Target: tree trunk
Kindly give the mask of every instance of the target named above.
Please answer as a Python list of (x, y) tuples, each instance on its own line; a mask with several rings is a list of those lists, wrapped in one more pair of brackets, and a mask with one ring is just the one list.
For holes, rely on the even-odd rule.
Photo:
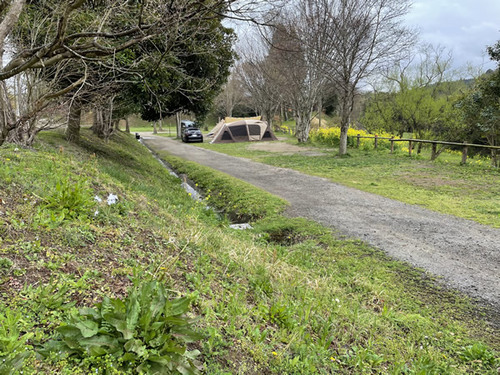
[(181, 116), (180, 112), (177, 112), (176, 115), (176, 121), (177, 137), (178, 139), (181, 138)]
[(125, 131), (130, 134), (130, 126), (128, 117), (125, 118), (125, 123), (126, 127)]
[(101, 138), (106, 138), (106, 126), (107, 122), (105, 118), (104, 109), (97, 107), (94, 110), (94, 122), (91, 128), (94, 134)]
[(347, 134), (350, 124), (350, 117), (352, 112), (354, 97), (354, 93), (347, 89), (345, 89), (340, 99), (341, 124), (340, 125), (341, 131), (340, 135), (339, 154), (340, 156), (347, 154)]
[(92, 125), (90, 129), (94, 132), (96, 125), (97, 127), (98, 119), (98, 109), (95, 107), (92, 114)]
[(307, 142), (310, 130), (311, 122), (311, 113), (306, 111), (307, 112), (301, 112), (297, 111), (296, 118), (296, 136), (299, 142), (302, 143)]
[(431, 160), (432, 161), (436, 160), (439, 155), (446, 149), (446, 146), (443, 145), (443, 146), (438, 149), (437, 150), (437, 145), (433, 143), (432, 145)]
[(153, 134), (157, 134), (157, 123), (155, 120), (153, 123)]
[(268, 107), (263, 110), (263, 118), (265, 122), (266, 120), (272, 130), (273, 127), (273, 118), (272, 120), (273, 114), (274, 112), (272, 107)]
[(80, 139), (81, 116), (82, 108), (81, 103), (74, 101), (70, 107), (68, 116), (66, 134), (66, 138), (69, 142), (78, 143)]
[(280, 107), (280, 112), (279, 123), (279, 127), (281, 128), (283, 124), (284, 116), (283, 104), (281, 102)]
[(109, 106), (102, 106), (100, 105), (96, 106), (94, 116), (94, 123), (91, 129), (98, 137), (103, 138), (107, 141), (114, 131), (114, 126), (115, 124), (112, 116), (113, 114), (113, 107), (114, 95), (109, 102)]
[(319, 123), (318, 127), (321, 128), (322, 126), (322, 105), (323, 105), (322, 101), (322, 97), (323, 96), (319, 95), (318, 104), (318, 117)]
[(9, 95), (6, 83), (5, 81), (1, 81), (0, 84), (0, 145), (7, 141), (8, 136), (10, 131), (14, 129), (16, 123), (16, 119), (15, 112), (12, 106)]

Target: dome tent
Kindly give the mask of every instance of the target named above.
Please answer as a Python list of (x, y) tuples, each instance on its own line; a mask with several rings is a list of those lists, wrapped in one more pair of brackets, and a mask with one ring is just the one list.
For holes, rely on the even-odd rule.
[(208, 134), (208, 137), (212, 137), (212, 141), (209, 143), (226, 143), (237, 142), (260, 141), (272, 141), (277, 139), (267, 122), (253, 119), (249, 119), (245, 120), (240, 120), (227, 123), (223, 120)]

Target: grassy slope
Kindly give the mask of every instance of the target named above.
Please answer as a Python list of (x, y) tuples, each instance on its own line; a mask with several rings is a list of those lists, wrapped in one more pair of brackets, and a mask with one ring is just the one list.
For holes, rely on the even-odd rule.
[[(270, 217), (258, 221), (253, 231), (240, 232), (227, 229), (227, 222), (191, 199), (151, 155), (130, 136), (119, 134), (107, 145), (85, 132), (82, 147), (71, 146), (55, 133), (44, 134), (36, 150), (16, 150), (10, 146), (0, 149), (0, 257), (1, 271), (0, 338), (9, 336), (22, 344), (15, 349), (29, 354), (23, 367), (24, 373), (87, 373), (108, 366), (94, 358), (62, 360), (55, 356), (50, 360), (34, 356), (34, 349), (56, 334), (54, 330), (74, 308), (70, 303), (87, 307), (107, 296), (124, 297), (134, 278), (162, 280), (174, 294), (196, 296), (191, 312), (200, 318), (196, 328), (206, 336), (197, 344), (206, 373), (214, 374), (291, 373), (409, 373), (413, 374), (474, 373), (496, 373), (498, 336), (478, 319), (474, 309), (463, 297), (440, 289), (419, 273), (358, 242), (338, 239), (327, 230), (307, 221)], [(205, 186), (234, 201), (235, 192), (230, 190), (231, 180), (222, 174), (212, 178), (201, 167), (192, 177), (203, 176)], [(94, 193), (104, 197), (110, 193), (118, 194), (120, 200), (118, 205), (108, 207), (93, 200)], [(252, 206), (279, 207), (279, 201), (269, 198), (273, 203), (252, 202), (251, 187), (245, 186), (249, 212)], [(58, 191), (77, 186), (77, 191), (50, 207), (55, 200)], [(0, 339), (1, 357), (13, 348)], [(65, 217), (61, 216), (62, 201), (68, 202)], [(33, 337), (16, 338), (26, 332), (33, 332)], [(5, 316), (21, 315), (9, 323)], [(170, 160), (183, 169), (182, 161)], [(237, 203), (244, 206), (244, 198)]]
[(384, 196), (411, 204), (416, 204), (438, 212), (454, 215), (496, 227), (500, 227), (500, 170), (490, 167), (487, 161), (472, 158), (466, 166), (459, 165), (460, 155), (448, 154), (444, 153), (434, 162), (429, 161), (429, 156), (426, 151), (420, 156), (409, 157), (403, 152), (392, 155), (386, 150), (376, 151), (349, 150), (349, 156), (341, 158), (337, 156), (337, 150), (321, 148), (325, 156), (281, 155), (262, 151), (246, 150), (247, 144), (204, 144), (199, 146), (281, 167), (296, 169), (302, 172), (327, 178), (345, 185)]

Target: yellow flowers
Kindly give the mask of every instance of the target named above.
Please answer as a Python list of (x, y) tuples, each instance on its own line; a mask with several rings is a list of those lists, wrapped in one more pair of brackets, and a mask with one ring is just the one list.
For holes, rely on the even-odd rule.
[(293, 130), (289, 127), (285, 125), (282, 125), (280, 128), (280, 129), (283, 133), (292, 134), (293, 134)]
[(272, 355), (277, 356), (278, 355), (277, 352), (273, 351), (272, 354)]
[[(330, 128), (321, 128), (310, 132), (310, 137), (313, 142), (316, 142), (334, 146), (338, 146), (340, 142), (340, 135), (341, 131), (339, 127), (334, 127)], [(366, 131), (350, 128), (347, 130), (348, 146), (353, 147), (357, 147), (357, 137), (358, 133), (362, 137), (374, 137), (374, 134), (367, 133)], [(367, 150), (374, 148), (374, 138), (359, 138), (359, 145), (360, 149)], [(378, 139), (378, 147), (390, 149), (390, 141), (386, 139)], [(391, 138), (393, 135), (383, 132), (376, 136), (383, 138)], [(400, 147), (400, 144), (396, 142), (394, 147)]]

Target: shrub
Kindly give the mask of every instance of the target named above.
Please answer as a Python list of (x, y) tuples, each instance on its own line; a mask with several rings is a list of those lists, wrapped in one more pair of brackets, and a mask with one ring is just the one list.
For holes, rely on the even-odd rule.
[(58, 330), (59, 338), (48, 342), (41, 354), (60, 352), (63, 357), (70, 357), (77, 361), (98, 367), (104, 363), (110, 363), (123, 371), (133, 371), (139, 373), (165, 373), (196, 374), (197, 370), (194, 361), (199, 351), (187, 351), (186, 344), (201, 339), (200, 335), (194, 332), (191, 327), (192, 321), (185, 316), (192, 299), (188, 297), (169, 299), (164, 285), (156, 281), (149, 281), (135, 286), (125, 300), (106, 298), (94, 308), (83, 308), (69, 318)]

